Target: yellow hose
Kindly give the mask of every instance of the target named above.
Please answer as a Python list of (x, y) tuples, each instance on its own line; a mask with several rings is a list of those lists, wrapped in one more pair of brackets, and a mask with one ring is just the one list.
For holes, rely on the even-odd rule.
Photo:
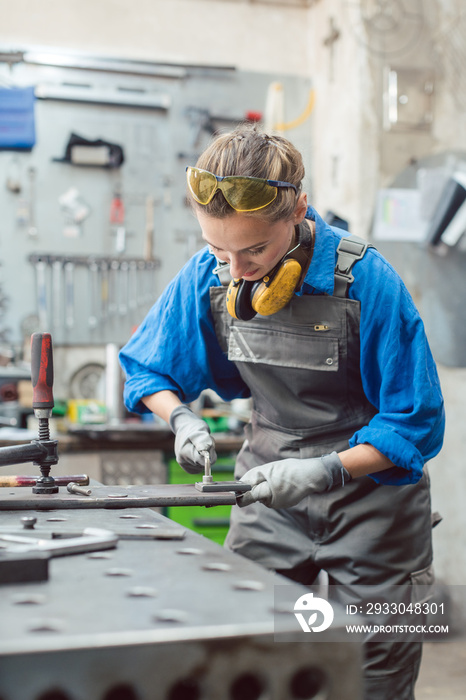
[(286, 131), (297, 127), (301, 125), (310, 115), (313, 110), (315, 102), (315, 91), (311, 88), (309, 95), (309, 99), (307, 104), (303, 112), (295, 119), (289, 122), (279, 123), (274, 125), (274, 130), (279, 131)]

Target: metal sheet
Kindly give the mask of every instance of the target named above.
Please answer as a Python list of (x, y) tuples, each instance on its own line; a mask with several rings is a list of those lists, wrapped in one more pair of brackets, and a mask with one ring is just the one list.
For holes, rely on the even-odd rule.
[(0, 493), (0, 511), (11, 510), (45, 510), (68, 509), (113, 509), (154, 507), (235, 505), (237, 496), (232, 492), (222, 492), (206, 493), (198, 491), (193, 484), (182, 485), (170, 484), (156, 485), (128, 486), (92, 486), (90, 497), (68, 493), (65, 487), (61, 487), (58, 494), (34, 494), (30, 492), (25, 493), (25, 488), (4, 489)]

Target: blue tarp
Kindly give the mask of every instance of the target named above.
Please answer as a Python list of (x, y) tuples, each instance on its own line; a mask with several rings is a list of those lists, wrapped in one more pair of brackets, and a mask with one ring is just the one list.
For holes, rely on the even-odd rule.
[(36, 141), (35, 130), (34, 107), (35, 96), (34, 93), (34, 87), (28, 87), (24, 88), (0, 88), (0, 149), (7, 150), (12, 150), (21, 149), (30, 150), (34, 146)]

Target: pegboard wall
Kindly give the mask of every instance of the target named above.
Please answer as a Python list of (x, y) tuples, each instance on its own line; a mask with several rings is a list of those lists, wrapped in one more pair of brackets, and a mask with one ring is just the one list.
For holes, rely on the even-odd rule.
[[(264, 113), (270, 83), (278, 80), (283, 86), (285, 117), (291, 120), (304, 111), (309, 98), (310, 82), (302, 77), (241, 72), (229, 67), (173, 66), (87, 59), (86, 67), (60, 67), (24, 61), (0, 62), (0, 87), (34, 86), (36, 143), (30, 152), (0, 151), (0, 278), (6, 303), (2, 323), (11, 344), (17, 344), (37, 330), (52, 332), (55, 345), (125, 343), (134, 327), (139, 323), (164, 287), (202, 243), (199, 227), (186, 202), (185, 170), (206, 146), (213, 130), (229, 130), (251, 111)], [(90, 141), (101, 139), (122, 146), (125, 162), (118, 168), (62, 162), (72, 132)], [(302, 152), (310, 174), (311, 128), (309, 119), (286, 134)], [(118, 201), (123, 202), (124, 212), (117, 207)], [(310, 195), (310, 178), (305, 185)]]

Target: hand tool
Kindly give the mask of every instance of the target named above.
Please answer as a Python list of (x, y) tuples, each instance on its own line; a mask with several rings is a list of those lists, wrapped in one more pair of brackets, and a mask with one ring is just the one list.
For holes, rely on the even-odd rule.
[(109, 287), (109, 260), (101, 260), (100, 265), (100, 288), (101, 310), (101, 320), (106, 321), (108, 317), (108, 309)]
[(8, 544), (5, 551), (14, 553), (23, 552), (32, 552), (36, 551), (45, 552), (52, 556), (59, 556), (70, 554), (102, 550), (116, 547), (118, 540), (118, 536), (113, 532), (96, 528), (87, 528), (83, 530), (82, 536), (54, 540), (33, 538), (34, 537), (5, 534), (0, 534), (0, 542)]
[(116, 236), (115, 247), (115, 252), (118, 254), (124, 253), (126, 248), (126, 239), (127, 233), (125, 225), (125, 208), (122, 197), (121, 186), (116, 186), (110, 209), (110, 223), (112, 226), (112, 233)]
[(69, 329), (74, 328), (74, 264), (73, 260), (69, 260), (64, 264), (65, 282), (65, 308), (66, 312), (65, 321), (66, 327)]
[(29, 222), (28, 235), (31, 237), (37, 237), (38, 231), (36, 226), (35, 215), (35, 184), (36, 170), (34, 167), (30, 167), (28, 170), (30, 192), (29, 193)]
[(67, 486), (67, 490), (69, 493), (73, 493), (82, 495), (86, 496), (90, 496), (92, 492), (91, 489), (86, 489), (80, 486), (74, 482), (70, 482)]
[(35, 263), (36, 275), (37, 297), (38, 315), (41, 328), (46, 328), (48, 325), (48, 313), (47, 290), (46, 272), (47, 266), (47, 262), (39, 257)]
[(50, 333), (34, 333), (31, 339), (31, 379), (33, 387), (33, 400), (32, 405), (35, 416), (39, 422), (39, 443), (50, 448), (49, 453), (46, 458), (33, 462), (40, 465), (41, 475), (33, 489), (33, 493), (58, 493), (58, 487), (55, 483), (54, 478), (50, 476), (51, 465), (58, 463), (57, 444), (56, 440), (51, 441), (49, 423), (54, 405), (52, 388), (53, 384), (53, 366), (52, 339)]
[[(0, 476), (0, 487), (18, 487), (35, 486), (38, 478), (37, 476), (28, 476), (24, 475), (12, 476), (8, 475), (6, 476)], [(80, 486), (84, 486), (89, 484), (89, 476), (84, 474), (80, 475), (60, 476), (54, 476), (55, 484), (58, 486), (66, 486), (72, 482), (77, 484)]]
[(52, 318), (53, 322), (53, 329), (58, 332), (61, 331), (62, 326), (63, 310), (62, 301), (63, 297), (62, 290), (63, 265), (62, 260), (57, 259), (52, 262), (52, 306), (53, 314)]
[(96, 260), (90, 258), (88, 266), (89, 291), (90, 295), (90, 303), (91, 309), (88, 318), (88, 325), (91, 330), (95, 329), (98, 325), (99, 319), (99, 303), (100, 299), (99, 288), (99, 268)]
[(204, 131), (211, 136), (216, 132), (219, 127), (218, 121), (223, 126), (233, 126), (244, 120), (244, 116), (231, 116), (227, 115), (213, 114), (207, 109), (194, 106), (188, 106), (185, 112), (190, 124), (192, 134), (190, 147), (195, 148), (199, 146), (201, 139), (202, 132)]
[(131, 311), (136, 311), (138, 303), (137, 274), (138, 271), (137, 262), (132, 259), (129, 263), (128, 291), (128, 309)]
[(200, 452), (204, 457), (205, 471), (202, 482), (196, 482), (195, 487), (198, 491), (205, 492), (217, 492), (232, 491), (238, 494), (241, 494), (251, 489), (250, 484), (244, 484), (238, 481), (230, 481), (214, 482), (211, 473), (211, 467), (210, 456), (207, 451)]
[(110, 224), (116, 224), (123, 225), (125, 218), (125, 211), (124, 204), (122, 199), (121, 190), (119, 186), (117, 186), (114, 191), (114, 195), (111, 203), (110, 210)]
[(54, 403), (52, 394), (53, 372), (51, 336), (47, 333), (34, 333), (31, 338), (31, 376), (33, 388), (33, 407), (35, 415), (39, 422), (39, 438), (29, 443), (4, 447), (0, 448), (0, 466), (23, 463), (31, 461), (41, 469), (41, 475), (32, 491), (37, 494), (46, 493), (58, 493), (58, 488), (50, 474), (51, 466), (58, 461), (57, 440), (50, 440), (49, 421)]
[(108, 317), (113, 317), (117, 313), (118, 307), (118, 274), (120, 267), (120, 261), (113, 259), (110, 264), (108, 283), (108, 294), (107, 313)]
[(154, 223), (154, 197), (149, 194), (146, 198), (145, 207), (146, 223), (145, 230), (144, 249), (143, 256), (145, 260), (151, 260), (153, 257), (153, 245)]
[(128, 310), (129, 280), (129, 265), (127, 261), (123, 260), (120, 264), (119, 285), (119, 295), (118, 312), (120, 316), (125, 316)]

